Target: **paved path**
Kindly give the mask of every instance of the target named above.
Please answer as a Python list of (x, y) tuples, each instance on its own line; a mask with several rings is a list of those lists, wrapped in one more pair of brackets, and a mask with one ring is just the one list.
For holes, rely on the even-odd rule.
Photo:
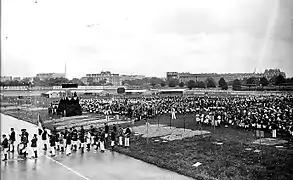
[[(118, 153), (107, 151), (104, 153), (95, 153), (91, 151), (80, 155), (80, 152), (74, 153), (70, 156), (60, 154), (53, 158), (50, 157), (45, 154), (42, 155), (37, 159), (17, 160), (17, 155), (10, 155), (10, 159), (6, 162), (1, 162), (1, 180), (40, 180), (38, 179), (47, 180), (63, 180), (67, 179), (74, 180), (165, 180), (190, 180), (192, 179), (170, 171), (165, 170), (149, 164)], [(30, 135), (29, 139), (31, 139), (33, 133), (37, 133), (37, 127), (29, 123), (15, 119), (15, 118), (1, 114), (1, 133), (9, 133), (11, 127), (15, 128), (17, 135), (17, 141), (19, 141), (18, 133), (20, 133), (20, 129), (25, 128), (27, 129)]]

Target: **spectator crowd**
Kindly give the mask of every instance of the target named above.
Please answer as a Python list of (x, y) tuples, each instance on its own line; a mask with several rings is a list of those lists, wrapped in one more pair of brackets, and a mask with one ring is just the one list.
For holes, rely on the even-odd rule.
[(172, 119), (176, 118), (176, 114), (193, 114), (195, 121), (203, 125), (225, 126), (226, 127), (231, 126), (245, 129), (246, 130), (256, 130), (257, 136), (262, 137), (265, 131), (271, 131), (273, 137), (280, 136), (293, 137), (293, 95), (279, 95), (277, 96), (214, 96), (197, 96), (157, 97), (128, 98), (110, 99), (81, 99), (80, 103), (83, 111), (91, 113), (126, 116), (126, 117), (134, 119), (137, 121), (148, 118), (153, 118), (159, 115), (171, 115)]

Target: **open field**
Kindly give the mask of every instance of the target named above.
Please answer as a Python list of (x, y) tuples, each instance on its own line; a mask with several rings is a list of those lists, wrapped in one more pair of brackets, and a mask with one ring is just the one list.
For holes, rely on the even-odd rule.
[[(131, 149), (117, 148), (117, 151), (154, 164), (160, 167), (163, 167), (197, 179), (285, 179), (293, 179), (293, 145), (288, 143), (282, 145), (285, 146), (281, 149), (274, 146), (267, 146), (259, 144), (252, 144), (256, 140), (252, 132), (248, 132), (230, 127), (228, 128), (216, 128), (215, 131), (210, 127), (203, 127), (203, 129), (211, 132), (210, 136), (197, 136), (176, 140), (164, 142), (164, 140), (157, 137), (149, 138), (149, 143), (147, 146), (147, 139), (140, 136), (134, 136), (131, 142)], [(200, 129), (200, 126), (196, 125), (191, 117), (187, 117), (185, 127), (189, 129)], [(183, 119), (182, 118), (172, 122), (172, 127), (184, 127)], [(160, 124), (169, 125), (169, 118), (166, 116), (160, 118)], [(192, 165), (198, 162), (203, 163), (198, 167), (193, 167)], [(152, 120), (151, 124), (157, 124), (157, 120)], [(253, 152), (260, 149), (260, 152)], [(269, 138), (269, 133), (265, 135)]]
[[(292, 143), (288, 143), (282, 144), (283, 148), (275, 147), (277, 145), (269, 146), (259, 143), (252, 143), (256, 141), (253, 131), (247, 131), (234, 127), (219, 127), (215, 128), (208, 126), (200, 127), (194, 120), (194, 115), (186, 115), (184, 121), (184, 115), (178, 115), (176, 120), (172, 120), (170, 125), (170, 116), (166, 115), (148, 121), (154, 129), (163, 125), (172, 129), (177, 128), (193, 130), (201, 131), (200, 130), (212, 132), (203, 136), (196, 136), (169, 141), (161, 138), (152, 136), (151, 133), (161, 134), (155, 130), (149, 130), (150, 136), (148, 145), (146, 135), (132, 135), (131, 140), (131, 147), (127, 149), (117, 147), (116, 151), (167, 169), (198, 179), (269, 179), (271, 180), (280, 179), (284, 180), (289, 179), (293, 179), (293, 148)], [(37, 116), (39, 113), (45, 122), (47, 127), (51, 127), (55, 126), (61, 128), (69, 124), (79, 125), (81, 121), (98, 125), (103, 123), (104, 116), (97, 117), (97, 114), (82, 114), (88, 118), (75, 123), (73, 119), (64, 122), (57, 116), (49, 116), (46, 110), (40, 110), (28, 111), (28, 108), (12, 109), (7, 109), (2, 112), (36, 124)], [(133, 130), (137, 127), (145, 125), (145, 121), (139, 121), (134, 124)], [(124, 121), (122, 126), (133, 125), (128, 121)], [(191, 166), (198, 162), (203, 163), (197, 167)], [(266, 132), (264, 137), (271, 137), (270, 133)], [(43, 107), (41, 99), (39, 107)], [(162, 136), (169, 135), (163, 133)], [(96, 122), (99, 118), (100, 123)], [(147, 130), (140, 130), (145, 132)]]
[[(208, 126), (205, 126), (201, 129), (212, 133), (204, 136), (195, 136), (187, 138), (163, 142), (164, 140), (158, 137), (149, 138), (149, 142), (147, 145), (147, 138), (142, 135), (132, 135), (131, 140), (131, 147), (127, 149), (117, 147), (116, 151), (133, 157), (158, 166), (164, 168), (198, 179), (283, 179), (293, 179), (293, 149), (292, 144), (286, 143), (282, 149), (275, 146), (267, 146), (259, 144), (252, 144), (256, 140), (252, 131), (246, 131), (232, 127), (226, 128), (222, 127), (214, 129)], [(171, 128), (184, 128), (192, 130), (201, 130), (200, 126), (195, 123), (192, 115), (186, 115), (185, 126), (183, 120), (184, 116), (179, 115), (177, 120), (172, 120)], [(169, 116), (163, 116), (148, 121), (154, 127), (164, 125), (170, 128), (170, 120)], [(53, 126), (60, 127), (67, 123), (57, 124), (63, 121), (55, 119), (55, 122), (46, 121), (49, 128)], [(52, 119), (46, 116), (47, 111), (37, 111), (33, 113), (40, 113), (43, 119)], [(139, 121), (134, 123), (134, 128), (140, 126), (145, 125), (145, 121)], [(88, 121), (92, 121), (96, 115), (92, 114), (92, 116), (88, 116)], [(202, 165), (195, 167), (191, 166), (199, 161)], [(131, 125), (130, 121), (126, 121), (121, 126)], [(37, 114), (31, 115), (23, 120), (29, 119)], [(270, 133), (266, 133), (266, 137), (270, 137)], [(23, 118), (29, 114), (25, 113), (22, 116)], [(72, 123), (69, 119), (68, 125)], [(257, 153), (253, 151), (261, 150)], [(114, 118), (112, 121), (115, 122)]]

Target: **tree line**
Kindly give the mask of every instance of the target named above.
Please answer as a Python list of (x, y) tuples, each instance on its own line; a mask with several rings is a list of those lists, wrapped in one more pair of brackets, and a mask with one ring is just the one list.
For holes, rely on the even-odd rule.
[(60, 86), (63, 84), (68, 83), (72, 83), (80, 85), (84, 85), (84, 84), (81, 80), (77, 78), (73, 78), (72, 80), (68, 80), (67, 78), (53, 78), (42, 80), (40, 78), (36, 77), (34, 77), (32, 81), (28, 78), (25, 78), (20, 81), (12, 80), (14, 81), (8, 81), (0, 82), (0, 86), (31, 86), (29, 87), (38, 86)]
[[(228, 86), (232, 86), (234, 90), (241, 89), (242, 86), (252, 87), (253, 86), (270, 86), (293, 85), (293, 78), (285, 78), (281, 75), (272, 77), (269, 81), (266, 77), (257, 78), (255, 77), (249, 77), (251, 78), (241, 80), (237, 79), (233, 81), (227, 82), (224, 78), (220, 78), (217, 84), (213, 78), (209, 77), (204, 81), (198, 81), (190, 80), (186, 82), (180, 82), (179, 79), (173, 79), (165, 80), (155, 77), (149, 77), (141, 79), (127, 80), (123, 81), (122, 84), (132, 86), (138, 86), (142, 88), (147, 88), (151, 87), (155, 88), (159, 88), (167, 86), (170, 87), (179, 87), (183, 88), (186, 87), (190, 89), (195, 88), (213, 88), (217, 87), (217, 86), (223, 90), (227, 90)], [(53, 78), (42, 80), (36, 77), (31, 81), (29, 78), (25, 78), (20, 81), (10, 81), (0, 82), (0, 86), (60, 86), (66, 83), (71, 83), (78, 84), (80, 87), (85, 85), (80, 79), (76, 78), (69, 80), (65, 78)], [(89, 85), (96, 86), (100, 86), (102, 85), (109, 86), (113, 85), (111, 83), (107, 83), (106, 80), (102, 80), (98, 82), (93, 82), (89, 81)]]

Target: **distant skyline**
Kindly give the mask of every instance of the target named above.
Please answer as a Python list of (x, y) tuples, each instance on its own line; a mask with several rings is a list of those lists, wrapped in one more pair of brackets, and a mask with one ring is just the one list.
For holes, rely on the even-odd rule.
[(293, 76), (293, 0), (171, 0), (144, 0), (140, 1), (130, 0), (109, 0), (105, 1), (97, 0), (89, 0), (85, 1), (77, 0), (38, 0), (37, 2), (30, 0), (3, 0), (1, 6), (2, 15), (1, 38), (2, 43), (1, 58), (1, 76), (26, 77), (31, 77), (39, 73), (47, 73), (51, 72), (64, 73), (66, 64), (67, 78), (81, 77), (88, 73), (97, 73), (105, 71), (122, 74), (165, 77), (167, 72), (216, 73), (253, 72), (256, 67), (256, 72), (262, 72), (266, 69), (273, 69), (278, 68), (285, 72), (288, 78)]

